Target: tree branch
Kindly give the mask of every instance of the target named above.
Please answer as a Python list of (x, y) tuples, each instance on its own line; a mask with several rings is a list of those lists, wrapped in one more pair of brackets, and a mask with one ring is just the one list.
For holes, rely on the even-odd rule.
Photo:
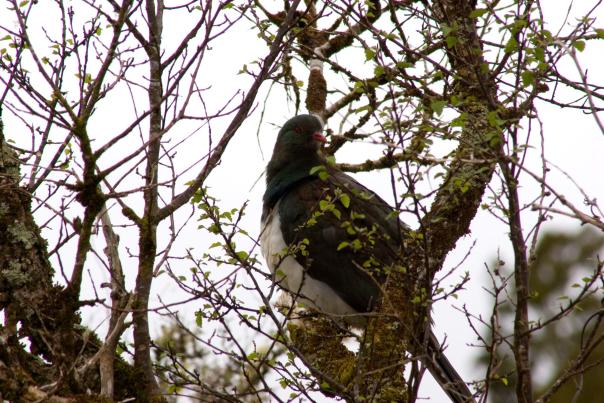
[(284, 40), (285, 36), (293, 26), (296, 15), (295, 10), (301, 0), (295, 0), (291, 5), (284, 22), (279, 29), (271, 46), (269, 52), (262, 62), (261, 69), (243, 101), (240, 108), (225, 131), (223, 135), (209, 157), (204, 167), (188, 187), (184, 191), (173, 198), (171, 202), (159, 210), (155, 217), (155, 222), (158, 223), (167, 217), (184, 204), (188, 202), (197, 190), (201, 187), (205, 180), (220, 160), (227, 146), (247, 116), (253, 105), (259, 89), (262, 84), (270, 74), (273, 69), (275, 62), (281, 53), (284, 45)]

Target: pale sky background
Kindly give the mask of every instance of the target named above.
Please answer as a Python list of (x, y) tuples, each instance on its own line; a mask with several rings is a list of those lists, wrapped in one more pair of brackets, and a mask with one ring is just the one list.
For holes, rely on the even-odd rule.
[[(471, 254), (450, 281), (456, 282), (464, 271), (470, 271), (472, 279), (457, 300), (451, 299), (435, 304), (433, 315), (435, 333), (441, 340), (446, 334), (448, 347), (446, 354), (466, 381), (481, 378), (483, 374), (474, 364), (478, 350), (467, 345), (476, 341), (466, 322), (465, 316), (457, 309), (466, 304), (474, 314), (489, 315), (491, 299), (483, 288), (489, 284), (485, 265), (493, 261), (498, 251), (508, 264), (512, 264), (507, 228), (487, 212), (480, 209), (471, 226), (471, 234), (460, 240), (455, 250), (449, 255), (442, 274), (462, 260), (471, 245), (475, 243)], [(212, 196), (219, 198), (223, 208), (240, 207), (244, 202), (250, 201), (242, 226), (256, 237), (260, 231), (261, 198), (265, 188), (262, 174), (271, 154), (278, 127), (294, 115), (293, 104), (289, 105), (278, 95), (269, 103), (257, 137), (261, 107), (269, 87), (264, 85), (257, 99), (258, 108), (239, 131), (229, 146), (220, 165), (214, 171), (207, 182)], [(546, 158), (568, 174), (593, 198), (604, 201), (604, 177), (602, 173), (604, 150), (604, 133), (600, 132), (592, 117), (573, 110), (540, 105), (545, 141)], [(208, 103), (217, 105), (226, 100), (239, 88), (246, 89), (250, 81), (245, 75), (235, 75), (244, 66), (267, 52), (245, 21), (236, 31), (217, 41), (210, 51), (197, 79), (200, 87), (210, 86)], [(115, 94), (98, 108), (91, 126), (99, 138), (109, 138), (102, 133), (117, 133), (132, 119), (133, 113), (128, 94), (124, 91)], [(582, 66), (588, 69), (591, 82), (604, 84), (602, 69), (604, 41), (588, 41), (585, 51), (577, 54)], [(193, 219), (174, 247), (175, 255), (192, 246), (199, 255), (213, 240), (197, 228)], [(206, 152), (207, 127), (203, 127), (186, 145), (178, 150), (178, 165), (185, 167)], [(381, 195), (386, 201), (393, 203), (393, 198), (388, 171), (354, 175), (358, 180)], [(583, 207), (582, 197), (570, 180), (553, 168), (547, 179), (576, 206)], [(359, 162), (367, 159), (367, 153), (380, 153), (380, 145), (364, 145), (343, 148), (337, 155), (338, 162)], [(155, 297), (152, 306), (158, 306), (158, 294), (164, 302), (182, 299), (169, 278), (165, 276), (155, 280), (152, 293)], [(567, 8), (559, 7), (560, 2), (544, 2), (546, 20), (550, 19), (550, 31), (558, 32)], [(5, 134), (22, 146), (29, 146), (29, 134), (18, 136), (20, 123), (4, 110)], [(165, 46), (169, 47), (185, 30), (181, 27), (187, 21), (167, 19), (165, 23)], [(434, 382), (426, 376), (420, 394), (434, 402), (446, 401), (446, 397)], [(98, 326), (100, 336), (104, 337), (107, 316), (97, 310), (84, 310), (84, 318), (93, 328)], [(108, 274), (91, 254), (88, 267), (96, 284), (108, 280)], [(576, 221), (557, 216), (543, 228), (575, 230), (579, 227)], [(521, 181), (521, 203), (528, 202), (539, 190), (533, 180)], [(204, 301), (196, 301), (179, 309), (183, 319), (193, 322), (193, 313)], [(529, 151), (527, 167), (539, 173), (540, 156), (538, 149)], [(135, 273), (134, 260), (125, 258), (125, 269), (128, 283), (133, 284)], [(136, 248), (137, 240), (123, 232), (122, 237), (122, 255), (126, 258), (125, 247)], [(572, 77), (579, 77), (569, 59), (560, 66)], [(526, 213), (523, 217), (525, 230), (530, 228), (535, 218), (534, 213)], [(86, 277), (83, 298), (93, 297), (90, 278)], [(174, 139), (191, 134), (187, 127), (175, 130)], [(582, 2), (575, 2), (573, 16), (580, 16), (584, 11)], [(121, 154), (108, 155), (102, 164), (110, 165), (112, 160), (119, 160)], [(216, 141), (224, 127), (216, 125), (211, 128)], [(598, 27), (604, 28), (604, 7), (600, 8)], [(122, 151), (137, 143), (134, 138), (119, 146)], [(153, 331), (158, 332), (162, 320), (151, 320)], [(192, 179), (195, 170), (180, 177), (182, 183)], [(100, 252), (104, 246), (104, 240), (97, 238), (94, 245)], [(114, 223), (125, 222), (120, 214), (114, 214)], [(68, 266), (73, 260), (66, 253), (63, 257)], [(40, 223), (44, 218), (45, 212), (39, 211), (37, 217)], [(307, 82), (306, 73), (300, 72), (297, 77)], [(189, 264), (176, 269), (186, 274)], [(50, 238), (55, 236), (50, 230), (44, 234)], [(40, 13), (40, 22), (48, 17)]]

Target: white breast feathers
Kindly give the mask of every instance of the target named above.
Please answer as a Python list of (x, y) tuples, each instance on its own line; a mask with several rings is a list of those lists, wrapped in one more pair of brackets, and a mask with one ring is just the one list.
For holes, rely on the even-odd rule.
[(273, 280), (277, 285), (291, 294), (293, 299), (297, 302), (333, 316), (348, 316), (356, 313), (330, 286), (307, 275), (304, 269), (293, 256), (287, 254), (287, 246), (282, 235), (280, 218), (278, 212), (278, 203), (267, 216), (262, 225), (260, 240), (262, 253), (273, 276)]

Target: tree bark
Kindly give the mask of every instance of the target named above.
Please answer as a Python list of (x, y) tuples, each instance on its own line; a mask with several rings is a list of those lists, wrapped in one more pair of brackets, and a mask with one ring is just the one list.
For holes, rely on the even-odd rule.
[[(5, 142), (2, 124), (0, 119), (0, 310), (4, 311), (4, 326), (0, 327), (0, 391), (2, 400), (19, 401), (27, 396), (35, 400), (52, 396), (73, 396), (100, 389), (97, 364), (87, 365), (103, 345), (94, 333), (81, 325), (78, 313), (80, 305), (74, 302), (64, 287), (52, 283), (54, 271), (48, 259), (46, 242), (42, 237), (31, 212), (31, 195), (25, 188), (20, 186), (20, 164), (17, 153)], [(123, 399), (133, 397), (137, 388), (136, 376), (131, 366), (115, 355), (112, 349), (115, 361), (116, 399)], [(25, 350), (21, 342), (25, 337), (30, 343), (29, 351)], [(37, 385), (55, 385), (51, 388), (41, 392)], [(87, 368), (81, 374), (78, 368)], [(46, 364), (41, 357), (51, 364)]]
[[(337, 384), (332, 386), (337, 390), (355, 391), (355, 397), (406, 401), (414, 398), (408, 394), (402, 381), (403, 366), (408, 350), (418, 355), (424, 354), (430, 322), (429, 318), (433, 276), (440, 270), (447, 255), (455, 246), (458, 239), (468, 233), (470, 224), (476, 213), (485, 190), (493, 174), (503, 142), (503, 127), (493, 123), (489, 116), (498, 113), (495, 83), (483, 65), (482, 46), (475, 23), (469, 14), (476, 8), (472, 1), (442, 1), (436, 3), (431, 10), (434, 19), (443, 25), (456, 26), (459, 39), (455, 45), (447, 49), (447, 54), (454, 76), (454, 92), (462, 101), (457, 110), (466, 118), (457, 149), (429, 212), (421, 220), (419, 228), (403, 241), (405, 248), (405, 269), (391, 272), (385, 286), (385, 295), (379, 310), (380, 316), (371, 321), (366, 331), (366, 342), (358, 356), (355, 370), (372, 374), (369, 381), (355, 384), (356, 379), (338, 377), (329, 366), (328, 360), (314, 360), (316, 373), (329, 375)], [(320, 97), (306, 103), (314, 109), (325, 104), (324, 80), (317, 63), (310, 59), (309, 96)], [(322, 57), (332, 41), (317, 44), (313, 54)], [(349, 352), (339, 353), (332, 348), (333, 360), (350, 361)], [(305, 326), (309, 332), (317, 332), (310, 321)], [(326, 335), (329, 329), (320, 326), (319, 331)], [(325, 116), (324, 111), (312, 110), (316, 114)], [(313, 350), (304, 346), (301, 350)], [(297, 335), (296, 340), (303, 340)]]

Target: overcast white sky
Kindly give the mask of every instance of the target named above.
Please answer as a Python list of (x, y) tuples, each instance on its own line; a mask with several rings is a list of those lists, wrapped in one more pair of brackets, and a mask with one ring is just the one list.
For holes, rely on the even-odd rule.
[[(473, 221), (470, 234), (460, 241), (456, 249), (449, 255), (445, 268), (454, 266), (465, 256), (470, 246), (475, 243), (474, 248), (458, 275), (451, 278), (454, 283), (465, 270), (472, 274), (472, 279), (464, 292), (459, 293), (459, 299), (442, 302), (434, 306), (435, 333), (441, 337), (447, 335), (447, 355), (467, 381), (484, 375), (474, 365), (475, 355), (479, 352), (467, 346), (474, 338), (466, 323), (465, 316), (456, 309), (467, 303), (473, 312), (487, 314), (490, 310), (490, 298), (483, 288), (487, 282), (485, 264), (490, 264), (499, 250), (505, 261), (511, 262), (506, 228), (488, 213), (481, 210)], [(277, 97), (278, 101), (269, 102), (264, 119), (257, 138), (259, 110), (254, 113), (238, 133), (226, 152), (221, 164), (212, 174), (208, 182), (213, 196), (219, 198), (225, 207), (238, 207), (249, 200), (248, 213), (242, 225), (253, 234), (258, 235), (260, 226), (261, 198), (264, 191), (264, 177), (258, 181), (270, 156), (278, 128), (270, 124), (280, 125), (293, 115), (293, 106), (283, 102), (283, 97)], [(570, 109), (561, 109), (542, 105), (541, 114), (546, 142), (546, 158), (567, 173), (593, 198), (604, 202), (604, 177), (602, 170), (604, 151), (604, 133), (600, 132), (592, 117)], [(212, 102), (227, 100), (237, 88), (247, 88), (249, 81), (243, 76), (234, 75), (245, 63), (249, 63), (265, 51), (251, 30), (241, 29), (234, 44), (231, 36), (215, 45), (199, 79), (199, 87), (211, 85)], [(116, 112), (132, 110), (127, 94), (122, 93), (124, 106), (117, 105), (97, 110), (94, 128), (100, 133), (116, 132), (123, 123), (131, 120), (131, 114)], [(604, 52), (604, 41), (591, 41), (578, 57), (583, 67), (588, 69), (591, 81), (604, 84), (601, 59)], [(392, 191), (388, 172), (356, 175), (360, 182), (379, 193), (388, 201), (392, 201)], [(212, 241), (192, 224), (175, 246), (181, 250), (193, 246), (201, 253)], [(582, 206), (582, 197), (573, 184), (554, 169), (548, 179), (570, 200), (578, 206)], [(546, 20), (551, 18), (551, 31), (557, 32), (567, 9), (559, 7), (559, 2), (544, 2)], [(166, 276), (155, 281), (153, 292), (167, 302), (181, 298)], [(366, 145), (359, 147), (350, 147), (337, 154), (338, 161), (361, 161), (365, 159), (369, 148), (380, 146)], [(17, 137), (14, 130), (20, 123), (4, 111), (5, 133), (18, 143), (28, 145), (29, 136)], [(201, 151), (205, 152), (205, 147), (189, 147), (180, 149), (178, 156), (183, 166), (199, 157)], [(431, 396), (434, 403), (447, 400), (433, 381), (425, 381), (422, 391), (422, 396)], [(184, 22), (167, 20), (165, 26), (167, 47), (172, 38), (177, 38), (184, 31), (178, 27)], [(539, 189), (534, 181), (527, 181), (521, 190), (521, 202), (528, 202)], [(569, 219), (558, 218), (546, 227), (574, 230), (578, 228), (577, 223)], [(96, 311), (86, 313), (87, 320), (103, 329), (105, 318)], [(528, 168), (540, 169), (539, 149), (529, 152)], [(576, 68), (568, 61), (563, 68), (576, 78)], [(191, 319), (196, 306), (190, 306), (180, 311)], [(533, 216), (527, 214), (524, 218), (525, 229), (531, 227)], [(106, 273), (98, 263), (93, 264), (92, 273)], [(599, 11), (600, 27), (604, 28), (604, 7)], [(131, 284), (134, 279), (134, 266), (126, 271)], [(122, 244), (136, 244), (136, 240), (125, 237)], [(581, 5), (576, 6), (575, 16), (581, 15)], [(100, 251), (104, 245), (100, 239), (96, 246)], [(208, 134), (202, 130), (198, 135), (200, 139)], [(158, 331), (161, 321), (152, 322)], [(260, 108), (264, 99), (261, 95), (258, 99)], [(264, 86), (261, 94), (267, 94), (268, 87)], [(221, 133), (220, 126), (215, 126), (215, 133)], [(91, 289), (86, 289), (88, 296), (93, 295)], [(108, 156), (108, 161), (120, 155)], [(181, 268), (184, 272), (189, 269), (186, 265)]]

